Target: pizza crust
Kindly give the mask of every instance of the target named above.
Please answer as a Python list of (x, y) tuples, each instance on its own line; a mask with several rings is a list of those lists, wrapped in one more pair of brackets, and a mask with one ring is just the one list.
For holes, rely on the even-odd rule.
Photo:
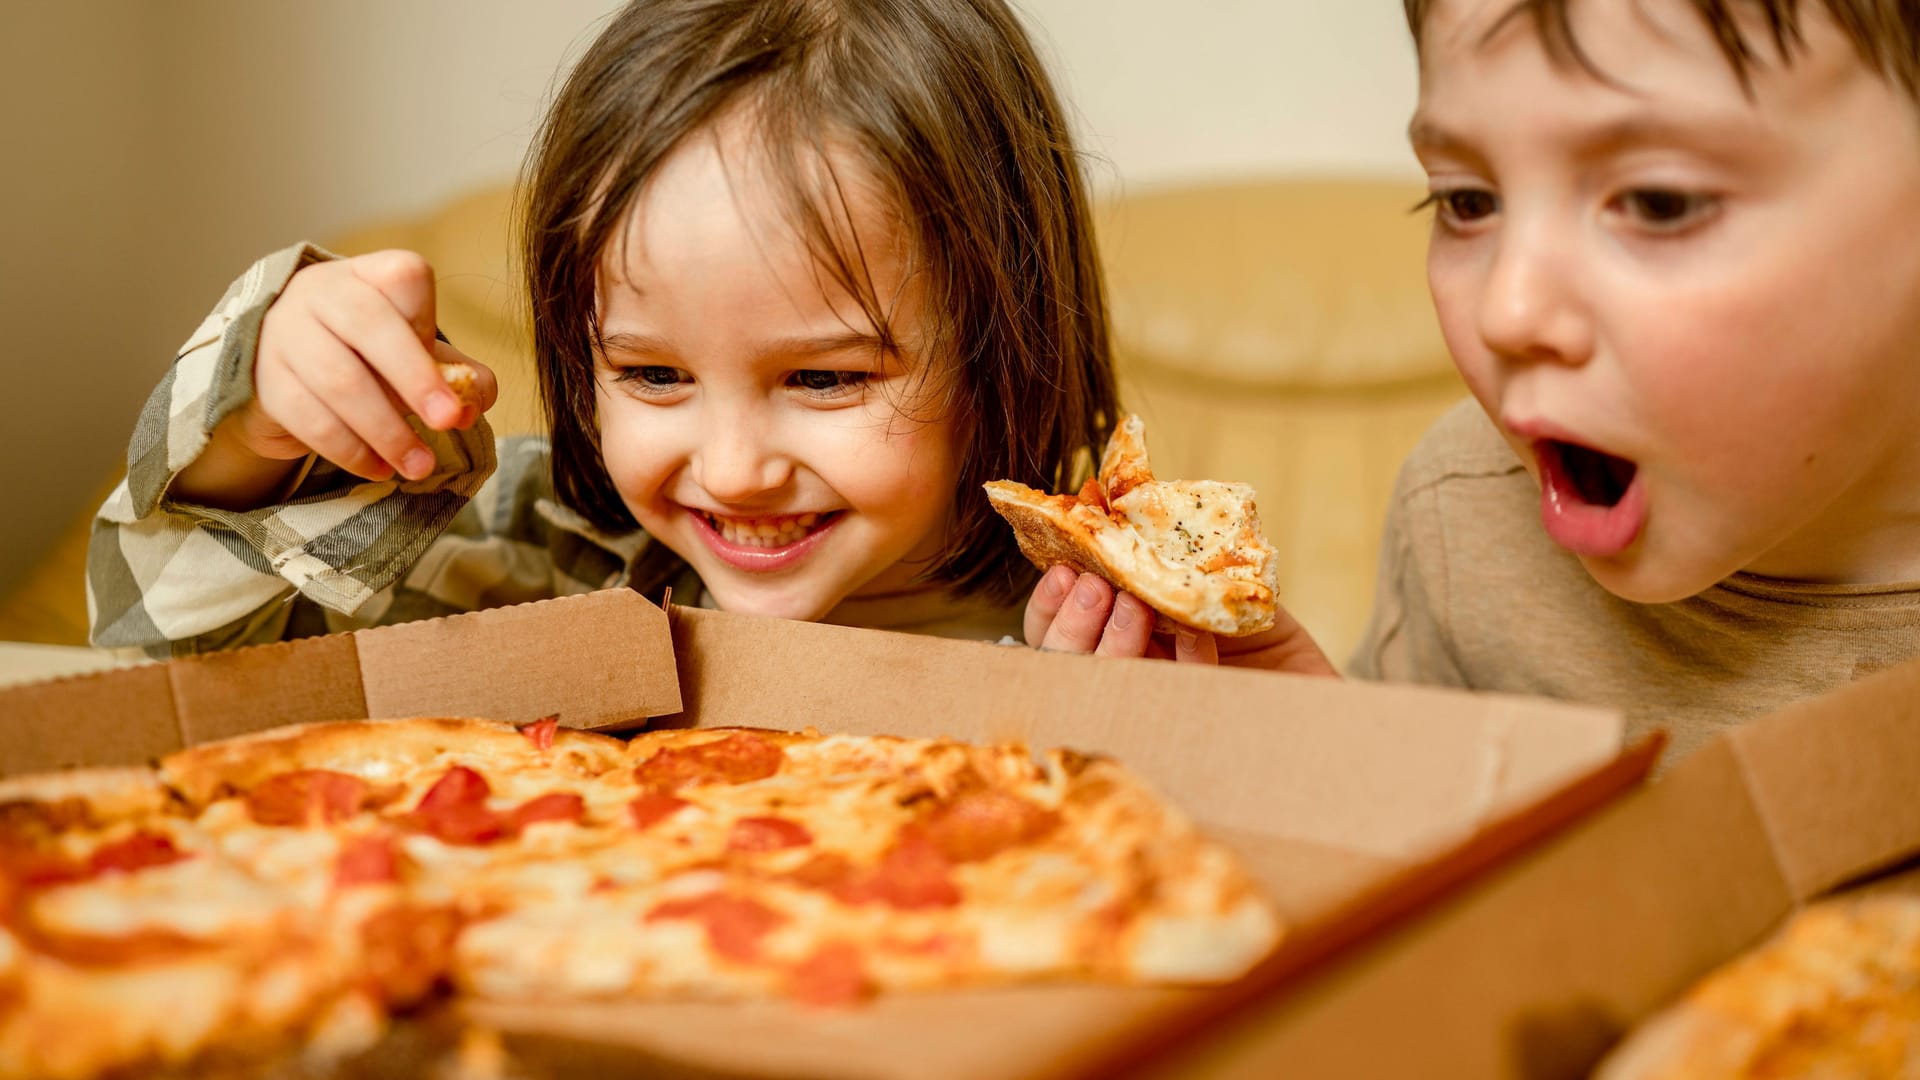
[(204, 744), (166, 756), (158, 766), (161, 778), (194, 807), (202, 807), (230, 790), (247, 789), (272, 776), (300, 769), (328, 769), (386, 783), (405, 782), (429, 770), (442, 769), (455, 758), (483, 761), (501, 771), (523, 768), (572, 770), (591, 776), (619, 766), (624, 759), (624, 743), (610, 736), (564, 728), (555, 729), (551, 753), (539, 749), (517, 726), (503, 721), (469, 718), (407, 718), (403, 719), (334, 721), (294, 725)]
[(1104, 453), (1097, 478), (1079, 496), (1046, 494), (1008, 480), (985, 484), (991, 505), (1013, 527), (1020, 550), (1042, 571), (1064, 563), (1079, 573), (1093, 573), (1141, 600), (1157, 613), (1156, 631), (1169, 632), (1175, 623), (1228, 636), (1243, 636), (1271, 629), (1276, 619), (1277, 558), (1261, 531), (1251, 486), (1211, 481), (1161, 481), (1153, 479), (1139, 418), (1130, 414), (1120, 422)]
[(1920, 896), (1890, 895), (1833, 899), (1805, 908), (1764, 944), (1708, 974), (1679, 1001), (1640, 1026), (1600, 1064), (1595, 1080), (1740, 1080), (1792, 1076), (1913, 1076), (1920, 1073)]

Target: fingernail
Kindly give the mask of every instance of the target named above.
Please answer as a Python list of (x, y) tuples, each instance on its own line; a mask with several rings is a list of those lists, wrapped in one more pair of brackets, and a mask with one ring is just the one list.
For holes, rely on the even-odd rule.
[(424, 447), (416, 447), (407, 453), (400, 464), (400, 471), (410, 479), (421, 479), (431, 472), (435, 464), (435, 455)]
[(1056, 601), (1064, 598), (1075, 579), (1072, 571), (1064, 565), (1057, 565), (1044, 576), (1043, 585), (1049, 596)]
[(1116, 599), (1110, 621), (1113, 628), (1123, 630), (1131, 626), (1135, 620), (1135, 604), (1125, 597), (1121, 597)]
[(436, 390), (429, 393), (426, 404), (427, 418), (429, 424), (437, 428), (444, 428), (452, 426), (458, 422), (463, 412), (463, 406), (450, 392), (443, 390)]
[(1101, 597), (1098, 588), (1093, 583), (1095, 579), (1089, 575), (1080, 579), (1074, 590), (1073, 595), (1076, 606), (1084, 610), (1094, 610), (1101, 604)]
[(1182, 651), (1191, 652), (1196, 650), (1198, 638), (1197, 632), (1183, 625), (1176, 625), (1176, 647)]

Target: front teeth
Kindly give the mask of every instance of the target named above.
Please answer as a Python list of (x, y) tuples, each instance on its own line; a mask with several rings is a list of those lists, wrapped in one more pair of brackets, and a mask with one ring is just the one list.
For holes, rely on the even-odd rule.
[(710, 514), (706, 515), (708, 521), (727, 542), (740, 546), (768, 548), (784, 547), (802, 540), (820, 520), (821, 515), (813, 512), (798, 515), (769, 518), (741, 519), (725, 518)]

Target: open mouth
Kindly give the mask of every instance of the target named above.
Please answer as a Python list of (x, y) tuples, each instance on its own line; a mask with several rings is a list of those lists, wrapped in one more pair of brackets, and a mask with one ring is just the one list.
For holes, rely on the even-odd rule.
[(1571, 442), (1543, 439), (1533, 444), (1540, 468), (1542, 524), (1557, 544), (1581, 556), (1609, 558), (1623, 554), (1638, 538), (1648, 519), (1649, 497), (1646, 483), (1639, 477), (1636, 462)]
[(1618, 504), (1630, 488), (1637, 471), (1636, 463), (1591, 448), (1568, 442), (1550, 441), (1546, 444), (1558, 456), (1565, 475), (1578, 498), (1589, 505), (1610, 508)]
[(765, 515), (748, 518), (727, 517), (702, 511), (695, 511), (722, 540), (737, 547), (775, 549), (788, 547), (803, 540), (817, 530), (829, 525), (842, 512), (837, 510), (824, 513), (807, 513), (787, 515)]

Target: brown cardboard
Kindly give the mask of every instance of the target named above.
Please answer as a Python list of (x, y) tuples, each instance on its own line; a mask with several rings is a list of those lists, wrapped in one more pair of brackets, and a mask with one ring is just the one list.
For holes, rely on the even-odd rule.
[[(1410, 911), (1430, 895), (1395, 884), (1425, 868), (1457, 882), (1502, 859), (1519, 844), (1496, 824), (1520, 820), (1539, 833), (1571, 820), (1552, 807), (1580, 788), (1590, 807), (1634, 781), (1647, 762), (1614, 764), (1622, 724), (1612, 712), (1541, 701), (1084, 657), (678, 608), (669, 616), (629, 592), (608, 592), (0, 691), (0, 714), (16, 719), (0, 751), (0, 770), (137, 760), (191, 741), (287, 722), (349, 715), (476, 714), (522, 720), (557, 711), (566, 724), (605, 728), (682, 707), (660, 724), (757, 726), (1023, 740), (1036, 747), (1062, 745), (1116, 755), (1244, 856), (1295, 929), (1291, 948), (1344, 946), (1375, 929), (1350, 914), (1373, 903)], [(624, 1047), (631, 1057), (687, 1072), (761, 1076), (990, 1077), (1071, 1073), (1131, 1026), (1182, 1024), (1206, 992), (1070, 985), (890, 997), (858, 1010), (822, 1014), (780, 1005), (624, 1004), (472, 1009), (519, 1040)], [(1612, 786), (1580, 787), (1598, 769)]]
[(632, 727), (647, 717), (681, 711), (666, 613), (632, 592), (612, 590), (533, 604), (267, 645), (24, 685), (0, 691), (0, 715), (6, 718), (7, 736), (0, 740), (0, 775), (81, 765), (122, 765), (142, 762), (191, 744), (290, 723), (371, 716), (480, 715), (522, 722), (557, 713), (568, 726), (602, 729)]
[(1545, 1080), (1582, 1076), (1627, 1029), (1680, 995), (1698, 977), (1758, 942), (1799, 905), (1839, 887), (1914, 887), (1913, 873), (1891, 884), (1862, 877), (1909, 864), (1920, 852), (1920, 661), (1788, 708), (1718, 737), (1663, 777), (1348, 959), (1337, 971), (1166, 1062), (1155, 1075), (1189, 1077), (1295, 1075), (1322, 1077), (1512, 1077)]

